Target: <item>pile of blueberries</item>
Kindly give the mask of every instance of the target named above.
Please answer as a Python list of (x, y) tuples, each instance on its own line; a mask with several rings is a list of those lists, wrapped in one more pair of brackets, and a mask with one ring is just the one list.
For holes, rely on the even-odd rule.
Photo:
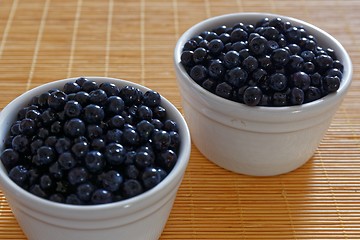
[(177, 123), (168, 118), (166, 109), (161, 105), (161, 96), (157, 92), (150, 90), (144, 93), (132, 86), (119, 87), (111, 83), (106, 82), (99, 84), (94, 81), (79, 77), (76, 81), (66, 83), (62, 89), (53, 89), (34, 97), (29, 105), (20, 110), (17, 115), (17, 119), (12, 125), (5, 143), (5, 148), (0, 157), (3, 164), (7, 170), (10, 178), (17, 184), (26, 190), (42, 198), (57, 202), (70, 204), (83, 205), (103, 204), (130, 198), (140, 194), (154, 187), (164, 179), (176, 164), (180, 142), (180, 138)]
[(320, 47), (315, 37), (307, 32), (302, 26), (296, 26), (279, 18), (264, 18), (254, 25), (239, 23), (231, 27), (225, 26), (220, 26), (210, 31), (205, 31), (189, 40), (184, 44), (181, 56), (181, 62), (189, 75), (193, 80), (207, 90), (221, 97), (251, 106), (287, 106), (298, 105), (316, 100), (338, 90), (343, 75), (343, 65), (337, 58), (333, 49)]

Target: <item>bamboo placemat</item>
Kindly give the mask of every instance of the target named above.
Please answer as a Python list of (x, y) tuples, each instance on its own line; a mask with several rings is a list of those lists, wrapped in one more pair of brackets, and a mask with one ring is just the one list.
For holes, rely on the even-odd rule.
[[(336, 115), (329, 130), (315, 154), (306, 164), (294, 172), (274, 177), (249, 177), (228, 172), (216, 166), (204, 158), (193, 145), (191, 159), (172, 211), (161, 238), (166, 239), (360, 239), (360, 81), (359, 77), (360, 61), (360, 17), (360, 0), (316, 0), (310, 1), (234, 0), (230, 1), (216, 0), (105, 0), (0, 0), (0, 104), (1, 108), (21, 93), (40, 84), (59, 79), (78, 76), (107, 76), (125, 79), (145, 85), (158, 91), (172, 102), (182, 111), (172, 63), (173, 48), (178, 37), (190, 26), (209, 17), (227, 13), (260, 11), (292, 16), (313, 23), (336, 37), (350, 53), (354, 66), (354, 77), (351, 89)], [(13, 216), (3, 195), (0, 190), (0, 239), (26, 239)]]

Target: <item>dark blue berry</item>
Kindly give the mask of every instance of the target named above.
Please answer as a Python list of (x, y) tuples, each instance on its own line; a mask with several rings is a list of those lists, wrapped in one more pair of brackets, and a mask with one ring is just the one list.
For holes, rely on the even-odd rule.
[(75, 101), (76, 100), (72, 100), (67, 102), (66, 103), (64, 107), (64, 112), (65, 116), (69, 117), (70, 118), (75, 118), (80, 116), (82, 109), (82, 107), (79, 102)]
[(104, 154), (108, 163), (114, 165), (119, 165), (123, 163), (126, 157), (126, 151), (124, 147), (121, 144), (117, 143), (111, 143), (107, 145), (105, 149), (105, 153)]
[(89, 175), (86, 169), (82, 167), (76, 167), (69, 170), (68, 175), (68, 180), (70, 184), (74, 186), (86, 182), (88, 179)]
[(93, 139), (101, 137), (103, 134), (103, 128), (96, 124), (90, 124), (86, 126), (86, 135), (88, 139)]
[(73, 156), (70, 152), (64, 152), (58, 156), (58, 162), (61, 168), (65, 170), (68, 170), (74, 168), (77, 163), (77, 162)]
[(157, 159), (156, 160), (161, 167), (168, 171), (170, 171), (175, 165), (177, 161), (177, 155), (173, 150), (169, 149), (164, 151), (163, 151), (157, 155)]
[(67, 151), (71, 148), (72, 143), (70, 139), (68, 138), (63, 137), (58, 139), (57, 140), (55, 144), (55, 149), (58, 154), (61, 154)]
[(74, 98), (73, 100), (78, 102), (80, 105), (84, 107), (85, 106), (89, 103), (90, 99), (89, 101), (90, 96), (89, 93), (88, 93), (84, 91), (81, 91), (76, 93)]
[(85, 80), (81, 86), (83, 91), (87, 92), (88, 93), (89, 93), (94, 90), (98, 89), (99, 88), (98, 84), (94, 81), (88, 80), (86, 82)]
[(0, 157), (1, 161), (5, 167), (5, 168), (9, 169), (15, 166), (19, 163), (19, 156), (18, 152), (11, 148), (7, 148), (9, 149), (6, 149), (2, 152)]
[(329, 93), (335, 92), (339, 89), (340, 85), (340, 78), (336, 76), (325, 76), (323, 80), (323, 86), (325, 90)]
[(272, 101), (273, 105), (276, 106), (283, 106), (287, 105), (287, 97), (286, 93), (280, 92), (276, 92), (273, 94)]
[(235, 67), (227, 72), (226, 77), (226, 81), (235, 87), (242, 87), (245, 83), (248, 77), (248, 72), (243, 69), (239, 67)]
[(85, 124), (81, 119), (77, 118), (73, 118), (64, 123), (64, 134), (70, 137), (76, 137), (81, 136), (85, 134)]
[(224, 43), (219, 39), (215, 39), (211, 40), (208, 44), (208, 49), (210, 53), (211, 54), (216, 55), (220, 53), (224, 48)]
[(284, 74), (280, 73), (273, 73), (269, 78), (269, 84), (270, 88), (274, 90), (275, 91), (283, 91), (287, 86), (287, 78)]
[(91, 203), (94, 204), (103, 204), (112, 202), (112, 200), (113, 196), (112, 196), (111, 192), (104, 189), (96, 189), (93, 193), (91, 199)]
[(139, 170), (135, 165), (131, 164), (132, 165), (127, 165), (124, 172), (125, 176), (129, 179), (137, 179), (139, 175), (140, 171)]
[(101, 175), (100, 177), (102, 186), (104, 189), (109, 191), (112, 192), (118, 191), (123, 181), (123, 178), (119, 172), (114, 170), (110, 170), (102, 174)]
[(39, 186), (40, 186), (42, 190), (46, 191), (47, 190), (52, 190), (50, 189), (54, 186), (54, 182), (53, 180), (49, 175), (45, 174), (40, 177)]
[(184, 51), (183, 51), (181, 55), (181, 63), (185, 66), (193, 66), (194, 64), (193, 57), (193, 53), (195, 52), (188, 50)]
[(254, 86), (251, 86), (245, 89), (243, 96), (243, 101), (246, 105), (253, 106), (258, 105), (260, 101), (262, 96), (262, 92), (258, 87)]
[(306, 91), (309, 87), (311, 83), (311, 80), (309, 75), (303, 72), (300, 71), (293, 74), (290, 79), (290, 84), (291, 86), (299, 88), (303, 90), (304, 91)]
[(112, 83), (106, 82), (104, 82), (100, 84), (99, 87), (101, 90), (105, 91), (106, 95), (109, 97), (114, 96), (118, 96), (120, 92), (120, 91), (119, 87)]
[(47, 196), (46, 192), (43, 190), (41, 188), (39, 184), (35, 184), (33, 185), (29, 188), (29, 192), (41, 198), (46, 198)]
[(191, 68), (190, 73), (189, 73), (191, 78), (195, 81), (199, 83), (203, 81), (207, 78), (208, 74), (208, 71), (206, 67), (202, 65), (195, 65), (195, 66)]
[(83, 183), (78, 186), (77, 185), (76, 191), (76, 195), (81, 201), (85, 201), (86, 202), (90, 200), (92, 195), (95, 190), (95, 186), (93, 184), (89, 183)]
[(221, 97), (229, 99), (231, 96), (233, 89), (233, 87), (227, 83), (225, 82), (221, 82), (223, 83), (218, 84), (215, 89), (215, 94)]
[(75, 93), (81, 90), (81, 87), (75, 82), (68, 82), (64, 84), (63, 91), (67, 94)]
[(89, 93), (89, 99), (90, 103), (97, 105), (102, 106), (107, 102), (108, 98), (108, 97), (105, 91), (101, 89), (97, 89), (92, 91)]
[(241, 64), (244, 69), (249, 73), (257, 69), (258, 67), (258, 63), (257, 59), (253, 56), (249, 56), (247, 57), (243, 60), (242, 64)]
[(34, 164), (35, 164), (38, 166), (42, 166), (51, 164), (52, 162), (56, 160), (55, 158), (56, 156), (53, 149), (51, 147), (45, 146), (41, 146), (37, 151), (36, 155), (37, 157), (35, 162), (34, 160)]
[(88, 151), (89, 149), (89, 147), (88, 143), (84, 141), (82, 141), (75, 143), (71, 148), (71, 152), (73, 153), (75, 157), (80, 158), (84, 157)]
[(13, 181), (18, 185), (22, 187), (25, 187), (26, 183), (27, 179), (28, 181), (29, 174), (28, 169), (22, 165), (18, 165), (14, 167), (9, 171), (9, 178)]
[(124, 197), (129, 198), (134, 197), (140, 194), (144, 191), (142, 186), (140, 182), (138, 180), (134, 179), (131, 179), (124, 181), (122, 188), (122, 191), (124, 195)]
[(94, 104), (90, 104), (85, 107), (83, 112), (84, 114), (84, 119), (87, 123), (92, 124), (97, 124), (101, 122), (104, 119), (105, 115), (104, 110), (99, 106)]
[(153, 159), (152, 155), (145, 151), (139, 151), (138, 153), (137, 151), (135, 158), (135, 162), (136, 166), (143, 169), (143, 168), (148, 167), (152, 165), (154, 161), (154, 157)]
[(109, 113), (115, 115), (121, 114), (121, 113), (124, 109), (125, 104), (123, 100), (123, 99), (118, 96), (110, 96), (108, 99), (106, 106), (106, 110), (108, 114)]
[(262, 36), (257, 36), (259, 37), (254, 37), (249, 43), (249, 49), (252, 53), (256, 55), (260, 55), (264, 53), (266, 49), (267, 45), (267, 41), (268, 42), (266, 38)]
[(208, 68), (208, 73), (211, 78), (220, 78), (225, 74), (226, 70), (223, 63), (218, 59), (214, 59), (216, 60), (211, 61)]
[(239, 66), (240, 62), (240, 56), (238, 52), (231, 50), (233, 51), (228, 51), (224, 56), (223, 62), (225, 66), (229, 69)]
[(275, 66), (284, 66), (289, 62), (290, 56), (289, 52), (283, 48), (278, 48), (273, 51), (271, 55), (272, 64)]
[(321, 90), (319, 88), (312, 86), (310, 86), (305, 92), (305, 97), (304, 95), (305, 102), (311, 102), (316, 100), (322, 97)]
[(53, 91), (48, 98), (48, 102), (47, 102), (49, 106), (50, 107), (56, 110), (64, 109), (63, 108), (67, 100), (67, 96), (64, 92), (60, 91)]
[(150, 189), (154, 187), (160, 183), (161, 182), (161, 178), (160, 173), (156, 170), (158, 169), (152, 168), (146, 168), (143, 172), (141, 176), (141, 179), (143, 184), (145, 188), (146, 189)]
[(123, 132), (122, 138), (125, 144), (132, 145), (138, 145), (140, 142), (140, 137), (137, 131), (131, 128), (125, 128)]
[(92, 150), (92, 151), (87, 152), (85, 156), (85, 165), (88, 171), (92, 173), (96, 173), (102, 171), (105, 166), (105, 160), (102, 153), (101, 152), (96, 150)]
[(304, 101), (304, 91), (302, 89), (295, 87), (291, 89), (290, 98), (290, 102), (294, 105), (301, 105)]

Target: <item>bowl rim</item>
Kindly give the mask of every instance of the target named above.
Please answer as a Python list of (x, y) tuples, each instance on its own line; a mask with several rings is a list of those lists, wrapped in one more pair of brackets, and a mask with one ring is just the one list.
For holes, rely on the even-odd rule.
[[(166, 107), (166, 109), (170, 108), (171, 117), (176, 119), (179, 126), (179, 130), (182, 142), (179, 151), (178, 159), (174, 167), (167, 176), (156, 186), (136, 196), (115, 202), (95, 205), (74, 205), (63, 203), (59, 203), (38, 197), (20, 187), (8, 177), (8, 174), (0, 160), (0, 183), (6, 190), (4, 192), (6, 198), (6, 191), (7, 190), (11, 189), (12, 193), (17, 196), (19, 201), (24, 202), (28, 200), (27, 207), (32, 208), (34, 210), (39, 211), (38, 205), (39, 206), (44, 209), (52, 209), (55, 211), (59, 210), (65, 212), (59, 212), (62, 217), (69, 213), (74, 216), (86, 212), (88, 213), (107, 210), (111, 213), (111, 209), (122, 209), (124, 213), (133, 208), (138, 210), (147, 206), (141, 206), (137, 204), (152, 196), (156, 196), (160, 192), (167, 186), (175, 184), (182, 179), (183, 172), (185, 172), (190, 156), (191, 146), (190, 133), (186, 121), (178, 109), (171, 102), (161, 95), (162, 105)], [(24, 98), (30, 99), (31, 97), (57, 86), (62, 87), (66, 82), (75, 81), (78, 77), (57, 80), (43, 84), (25, 92), (14, 99), (0, 112), (0, 121), (2, 124), (4, 114), (7, 114), (11, 112), (12, 105), (19, 103)], [(139, 89), (143, 92), (151, 89), (145, 86), (136, 83), (121, 79), (109, 77), (87, 76), (82, 76), (90, 80), (101, 82), (121, 83), (117, 86), (131, 85)], [(28, 104), (26, 103), (22, 102), (23, 107)], [(44, 212), (51, 212), (51, 210), (44, 210)], [(3, 130), (8, 132), (8, 129)], [(107, 216), (103, 218), (109, 218)]]
[[(321, 108), (328, 104), (328, 102), (333, 102), (340, 98), (342, 98), (350, 86), (352, 81), (353, 68), (350, 56), (340, 42), (331, 35), (318, 27), (312, 24), (296, 18), (277, 14), (262, 12), (243, 12), (241, 13), (233, 13), (221, 15), (209, 18), (197, 23), (186, 30), (179, 38), (174, 49), (174, 57), (173, 59), (176, 72), (180, 75), (182, 79), (178, 79), (178, 82), (182, 81), (186, 84), (189, 85), (203, 97), (208, 101), (212, 103), (223, 104), (235, 111), (243, 111), (252, 112), (255, 114), (280, 114), (275, 119), (281, 119), (283, 114), (289, 114), (287, 113), (297, 114), (304, 112), (314, 111), (314, 108)], [(320, 35), (327, 40), (326, 45), (330, 45), (331, 44), (337, 55), (338, 59), (341, 59), (344, 66), (344, 70), (341, 84), (336, 93), (331, 93), (321, 98), (311, 102), (300, 105), (292, 106), (284, 106), (280, 107), (270, 106), (250, 106), (220, 97), (208, 91), (196, 83), (186, 72), (180, 61), (181, 52), (185, 42), (197, 34), (199, 34), (203, 31), (208, 30), (217, 26), (229, 24), (234, 24), (238, 22), (245, 22), (244, 19), (255, 19), (259, 20), (266, 17), (271, 18), (275, 18), (279, 17), (286, 21), (288, 21), (299, 26), (304, 26), (306, 30), (317, 37)]]

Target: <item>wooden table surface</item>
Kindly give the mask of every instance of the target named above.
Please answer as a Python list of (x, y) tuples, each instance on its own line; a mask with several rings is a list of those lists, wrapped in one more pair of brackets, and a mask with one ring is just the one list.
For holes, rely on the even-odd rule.
[[(360, 1), (350, 0), (277, 1), (273, 0), (111, 0), (0, 0), (0, 108), (25, 91), (41, 84), (66, 77), (89, 76), (106, 76), (125, 79), (142, 84), (159, 92), (176, 105), (182, 111), (172, 60), (174, 46), (179, 36), (192, 25), (209, 17), (234, 12), (270, 12), (299, 18), (318, 26), (331, 34), (341, 42), (350, 54), (354, 67), (354, 75), (351, 89), (337, 113), (327, 133), (313, 157), (302, 167), (290, 173), (273, 177), (252, 177), (231, 173), (213, 164), (203, 157), (193, 145), (189, 164), (169, 219), (160, 239), (345, 239), (360, 239), (360, 80), (359, 76), (360, 62)], [(0, 189), (0, 239), (26, 239), (12, 214), (5, 198)]]

